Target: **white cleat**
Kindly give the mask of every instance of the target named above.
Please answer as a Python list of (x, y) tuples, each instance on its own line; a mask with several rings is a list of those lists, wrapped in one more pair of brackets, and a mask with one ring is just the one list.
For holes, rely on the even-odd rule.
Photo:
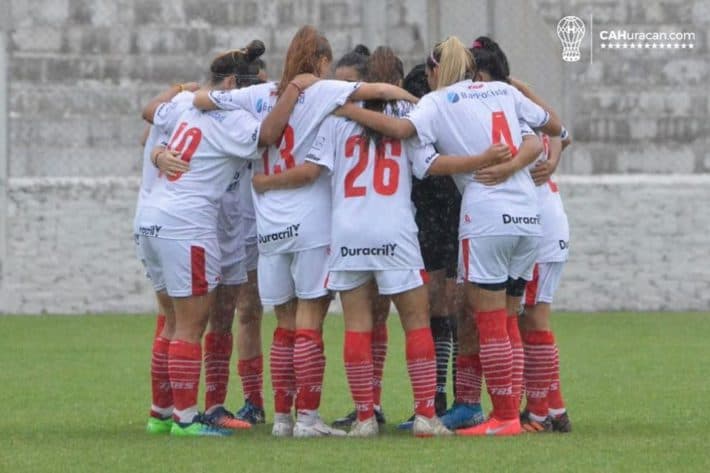
[(452, 434), (454, 433), (446, 428), (437, 416), (431, 418), (427, 418), (420, 415), (416, 415), (413, 425), (412, 430), (414, 436), (419, 437), (446, 436), (454, 435)]
[(333, 436), (342, 437), (347, 435), (346, 431), (333, 428), (324, 423), (318, 414), (312, 415), (299, 415), (293, 431), (293, 436), (299, 438), (316, 437)]
[(289, 414), (284, 414), (276, 413), (274, 417), (274, 422), (272, 430), (272, 436), (277, 437), (289, 437), (293, 436), (294, 430), (294, 422), (292, 416)]
[(350, 437), (357, 437), (362, 438), (369, 437), (373, 437), (377, 436), (379, 432), (379, 428), (378, 424), (374, 415), (362, 422), (356, 419), (347, 435)]

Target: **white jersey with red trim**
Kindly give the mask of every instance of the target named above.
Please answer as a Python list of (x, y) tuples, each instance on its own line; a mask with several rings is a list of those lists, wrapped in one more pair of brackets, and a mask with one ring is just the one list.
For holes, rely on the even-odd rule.
[(251, 181), (253, 163), (249, 163), (249, 169), (245, 171), (245, 174), (239, 186), (239, 209), (243, 230), (244, 238), (246, 247), (257, 243), (257, 234), (256, 217), (251, 188), (252, 188)]
[[(542, 238), (540, 243), (537, 261), (541, 263), (556, 262), (563, 262), (568, 260), (570, 234), (568, 220), (557, 184), (551, 178), (545, 184), (536, 187), (542, 223)], [(544, 134), (540, 134), (543, 145), (543, 151), (538, 159), (531, 165), (531, 169), (537, 162), (549, 159), (549, 137)]]
[[(440, 153), (450, 155), (476, 155), (482, 153), (494, 143), (504, 142), (516, 151), (521, 144), (523, 133), (520, 122), (525, 122), (534, 128), (542, 126), (550, 119), (547, 112), (521, 94), (517, 89), (503, 82), (474, 82), (466, 80), (428, 94), (422, 98), (407, 118), (414, 124), (420, 141), (424, 144), (433, 144)], [(463, 196), (459, 233), (459, 239), (480, 236), (511, 235), (540, 235), (541, 228), (535, 188), (528, 169), (523, 169), (500, 184), (493, 186), (486, 186), (475, 181), (472, 174), (460, 174), (453, 176), (456, 183)]]
[[(134, 234), (138, 234), (138, 223), (140, 211), (143, 203), (148, 197), (151, 191), (154, 182), (157, 178), (159, 173), (158, 169), (154, 166), (150, 158), (153, 149), (168, 139), (173, 127), (165, 128), (170, 125), (165, 122), (166, 114), (162, 114), (158, 119), (158, 124), (150, 125), (150, 130), (143, 149), (142, 173), (134, 220)], [(169, 103), (175, 103), (170, 108), (176, 108), (175, 112), (170, 115), (174, 115), (190, 108), (194, 93), (185, 91), (176, 95)], [(161, 104), (162, 107), (167, 104)]]
[(182, 154), (182, 159), (190, 163), (190, 171), (175, 177), (160, 176), (155, 182), (149, 200), (145, 202), (141, 213), (139, 233), (146, 236), (175, 239), (209, 238), (216, 237), (217, 216), (221, 198), (235, 178), (243, 173), (248, 163), (247, 159), (257, 159), (257, 146), (261, 123), (251, 114), (245, 110), (201, 112), (193, 107), (181, 113), (175, 121), (177, 125), (170, 138), (168, 148)]
[[(269, 191), (262, 194), (253, 193), (254, 206), (256, 211), (259, 252), (266, 255), (297, 251), (328, 245), (330, 241), (330, 184), (327, 176), (323, 175), (310, 185), (295, 189)], [(253, 172), (266, 174), (277, 173), (303, 163), (324, 118), (345, 102), (361, 84), (334, 80), (321, 80), (312, 85), (300, 95), (278, 146), (271, 146), (253, 166)], [(276, 103), (276, 84), (271, 83), (225, 92), (210, 92), (210, 99), (221, 109), (240, 107), (250, 110), (262, 120)]]
[[(323, 166), (330, 171), (332, 186), (331, 255), (329, 261), (329, 270), (343, 271), (424, 269), (424, 265), (417, 237), (418, 230), (414, 217), (415, 210), (411, 198), (412, 174), (420, 178), (425, 176), (430, 162), (425, 158), (437, 154), (432, 146), (421, 146), (415, 141), (403, 142), (397, 139), (383, 138), (378, 143), (368, 138), (363, 127), (355, 122), (342, 118), (331, 116), (324, 120), (306, 160)], [(400, 102), (392, 106), (388, 105), (386, 112), (389, 116), (403, 117), (412, 106), (406, 102)]]

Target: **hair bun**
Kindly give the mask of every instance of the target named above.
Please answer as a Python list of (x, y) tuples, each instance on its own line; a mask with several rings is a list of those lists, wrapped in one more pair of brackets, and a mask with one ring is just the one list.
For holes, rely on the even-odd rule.
[(265, 52), (265, 46), (263, 42), (259, 40), (254, 40), (248, 44), (246, 48), (246, 54), (248, 62), (251, 62), (263, 55)]
[(354, 53), (359, 54), (365, 56), (370, 56), (370, 50), (366, 46), (362, 44), (357, 44), (353, 50)]

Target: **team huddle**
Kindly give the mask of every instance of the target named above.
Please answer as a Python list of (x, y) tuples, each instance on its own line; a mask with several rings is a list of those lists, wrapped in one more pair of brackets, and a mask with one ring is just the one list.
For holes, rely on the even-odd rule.
[[(146, 104), (142, 117), (151, 125), (146, 129), (142, 179), (134, 225), (137, 252), (157, 295), (159, 313), (151, 360), (152, 402), (147, 432), (187, 436), (223, 436), (265, 421), (261, 340), (262, 304), (273, 306), (277, 321), (269, 356), (274, 405), (272, 434), (278, 437), (375, 436), (386, 419), (381, 405), (382, 377), (387, 348), (387, 315), (393, 302), (406, 337), (406, 363), (413, 395), (413, 416), (398, 426), (417, 436), (504, 436), (530, 432), (570, 432), (571, 426), (560, 391), (558, 351), (550, 324), (551, 305), (569, 250), (569, 228), (559, 192), (550, 178), (569, 139), (556, 113), (522, 81), (512, 78), (505, 54), (491, 38), (479, 37), (469, 48), (453, 36), (435, 46), (424, 63), (405, 74), (402, 62), (390, 48), (359, 46), (336, 62), (335, 78), (330, 80), (333, 56), (328, 40), (310, 25), (298, 30), (287, 51), (281, 81), (268, 81), (264, 61), (265, 44), (258, 40), (213, 59), (207, 84), (187, 83), (170, 87)], [(325, 363), (322, 329), (334, 293), (340, 294), (345, 328), (342, 358), (355, 409), (329, 426), (319, 415)], [(231, 413), (225, 406), (233, 346), (245, 400), (240, 410)], [(483, 379), (494, 409), (486, 418), (480, 405)], [(203, 364), (206, 390), (204, 410), (199, 410), (198, 391)], [(449, 407), (446, 390), (449, 362), (452, 367), (453, 403)], [(237, 313), (237, 341), (231, 334)]]

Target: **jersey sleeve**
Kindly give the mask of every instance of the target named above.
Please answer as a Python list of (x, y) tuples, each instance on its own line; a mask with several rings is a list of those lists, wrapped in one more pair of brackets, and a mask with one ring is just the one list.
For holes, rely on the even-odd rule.
[(412, 166), (412, 173), (419, 179), (425, 178), (428, 174), (429, 168), (439, 156), (439, 154), (432, 144), (422, 144), (421, 141), (414, 137), (405, 140), (405, 145), (408, 158)]
[(328, 109), (327, 114), (346, 103), (351, 95), (360, 87), (361, 82), (349, 82), (337, 80), (321, 80), (305, 91), (307, 94), (310, 90), (316, 95), (318, 102)]
[(256, 159), (260, 156), (257, 154), (259, 137), (261, 123), (249, 112), (242, 110), (236, 110), (231, 112), (217, 111), (209, 112), (212, 119), (219, 124), (219, 132), (215, 142), (215, 148), (226, 155), (249, 159)]
[(173, 101), (161, 103), (158, 107), (153, 118), (153, 125), (159, 129), (163, 133), (171, 134), (177, 124), (182, 113), (189, 109), (192, 105), (192, 101)]
[(329, 116), (321, 123), (316, 137), (311, 147), (306, 156), (305, 160), (324, 167), (333, 172), (335, 161), (335, 150), (337, 137), (336, 132), (337, 118), (333, 116)]
[(251, 92), (248, 87), (247, 88), (226, 90), (213, 90), (209, 92), (209, 97), (216, 107), (220, 109), (229, 111), (238, 109), (251, 110)]
[(516, 112), (520, 120), (525, 121), (531, 128), (538, 128), (543, 126), (548, 122), (550, 117), (548, 112), (538, 105), (526, 97), (517, 89), (511, 86), (512, 91), (512, 95), (515, 101)]
[(523, 137), (531, 135), (536, 135), (536, 134), (528, 124), (527, 122), (522, 120), (519, 120), (519, 124), (521, 133), (522, 138)]
[(422, 98), (406, 118), (413, 124), (416, 129), (419, 140), (422, 145), (430, 144), (433, 145), (436, 141), (437, 132), (440, 116), (437, 105), (431, 93)]

